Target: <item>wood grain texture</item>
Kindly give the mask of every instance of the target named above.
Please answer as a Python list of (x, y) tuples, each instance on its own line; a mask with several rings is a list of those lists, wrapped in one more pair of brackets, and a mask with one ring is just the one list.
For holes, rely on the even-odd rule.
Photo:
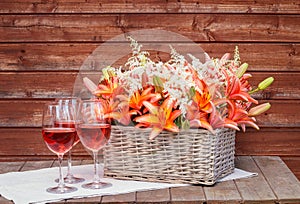
[(75, 203), (84, 203), (95, 204), (99, 204), (101, 201), (101, 197), (99, 196), (95, 196), (97, 197), (80, 198), (71, 199), (67, 199), (64, 203), (70, 204)]
[(255, 1), (249, 0), (241, 1), (227, 0), (229, 1), (219, 0), (185, 0), (177, 1), (173, 0), (167, 1), (154, 0), (146, 1), (145, 0), (139, 1), (131, 1), (113, 0), (115, 1), (105, 0), (100, 1), (92, 0), (87, 1), (79, 0), (68, 1), (64, 0), (57, 1), (19, 0), (10, 1), (8, 0), (3, 0), (0, 4), (0, 13), (57, 13), (130, 13), (134, 12), (143, 13), (274, 13), (278, 14), (283, 13), (283, 14), (290, 13), (299, 14), (300, 12), (299, 4), (296, 0), (292, 1), (275, 1), (265, 0)]
[(268, 77), (273, 76), (275, 80), (274, 81), (272, 85), (262, 92), (258, 92), (258, 94), (252, 94), (252, 96), (258, 99), (282, 99), (286, 100), (295, 99), (299, 99), (300, 94), (294, 91), (294, 89), (299, 89), (300, 85), (300, 81), (298, 80), (300, 76), (300, 73), (296, 73), (276, 72), (250, 72), (253, 76), (253, 77), (249, 79), (250, 84), (252, 84), (254, 88), (255, 87), (262, 81)]
[(24, 73), (7, 72), (3, 73), (0, 73), (0, 98), (45, 98), (43, 99), (61, 97), (71, 95), (74, 84), (77, 74), (76, 72), (63, 72), (59, 73), (53, 72), (42, 72)]
[(11, 172), (19, 171), (25, 163), (25, 162), (0, 162), (0, 172), (1, 174)]
[(132, 192), (134, 193), (120, 194), (116, 195), (112, 195), (102, 196), (101, 203), (135, 203), (136, 197), (136, 192)]
[(3, 204), (14, 204), (12, 201), (8, 200), (0, 195), (0, 203)]
[(234, 182), (232, 181), (227, 181), (219, 183), (216, 184), (212, 187), (203, 187), (206, 198), (208, 203), (215, 203), (219, 202), (220, 203), (224, 202), (229, 203), (239, 203), (243, 200), (242, 199), (240, 195)]
[(181, 187), (171, 188), (170, 191), (172, 203), (187, 203), (191, 204), (194, 203), (205, 202), (205, 195), (202, 186), (183, 186), (185, 187)]
[(50, 101), (45, 100), (41, 101), (42, 100), (34, 101), (35, 100), (23, 101), (19, 100), (13, 101), (7, 100), (9, 101), (1, 101), (0, 104), (0, 121), (1, 127), (7, 126), (7, 127), (11, 126), (12, 127), (41, 127), (42, 123), (42, 114), (44, 105)]
[(165, 203), (169, 202), (171, 198), (170, 196), (170, 192), (169, 188), (165, 188), (167, 189), (152, 190), (148, 191), (141, 191), (136, 193), (136, 202), (139, 203), (145, 203), (149, 202), (158, 203)]
[(266, 112), (260, 115), (255, 117), (257, 120), (257, 124), (261, 127), (291, 127), (291, 128), (295, 127), (299, 127), (300, 123), (298, 122), (300, 121), (296, 115), (298, 115), (298, 111), (300, 111), (300, 108), (298, 100), (270, 100), (264, 101), (266, 100), (261, 100), (260, 103), (269, 102), (271, 103), (271, 108)]
[(283, 157), (281, 157), (281, 158), (289, 168), (295, 175), (298, 179), (300, 182), (300, 156), (291, 157), (285, 156)]
[[(89, 69), (82, 65), (89, 55), (96, 49), (104, 45), (101, 43), (22, 43), (18, 44), (6, 43), (4, 44), (0, 44), (0, 71), (64, 71)], [(249, 65), (248, 71), (290, 71), (288, 72), (300, 71), (300, 45), (291, 43), (284, 44), (284, 43), (273, 44), (267, 43), (258, 43), (254, 44), (248, 43), (198, 43), (199, 48), (201, 48), (212, 57), (222, 57), (225, 53), (229, 53), (233, 55), (234, 46), (238, 46), (240, 51), (241, 60), (248, 63)], [(153, 58), (158, 56), (163, 61), (167, 61), (169, 56), (159, 51), (159, 45), (164, 45), (167, 43), (157, 43), (157, 50), (150, 53)], [(107, 48), (100, 59), (105, 59), (112, 56), (117, 49), (116, 45), (112, 43), (109, 51)], [(176, 48), (177, 45), (186, 47), (188, 53), (195, 48), (193, 44), (186, 43), (184, 44), (176, 42), (169, 42)], [(146, 49), (148, 43), (142, 43), (145, 49)], [(123, 43), (129, 46), (129, 42)], [(120, 59), (119, 64), (121, 65), (122, 61)]]
[[(272, 157), (274, 158), (266, 157), (254, 157), (254, 159), (257, 164), (267, 180), (277, 197), (279, 202), (291, 202), (296, 198), (300, 199), (300, 184), (297, 179), (293, 174), (290, 174), (290, 170), (288, 168), (279, 157)], [(283, 189), (282, 186), (286, 186)], [(265, 162), (268, 161), (267, 163)]]
[[(55, 72), (0, 72), (0, 98), (5, 99), (14, 99), (21, 98), (26, 99), (39, 98), (46, 99), (72, 95), (76, 79), (78, 72), (73, 71), (71, 72), (59, 72), (59, 74)], [(279, 72), (251, 72), (253, 76), (249, 82), (255, 86), (267, 77), (272, 76), (275, 78), (274, 83), (266, 90), (257, 94), (253, 94), (254, 97), (258, 99), (283, 99), (285, 100), (300, 99), (300, 79), (300, 72), (293, 73)], [(95, 82), (99, 81), (101, 74), (100, 70), (91, 74), (83, 74), (84, 76), (88, 76), (94, 78)], [(82, 83), (80, 87), (84, 87)]]
[(53, 160), (48, 160), (44, 161), (26, 161), (26, 162), (22, 167), (20, 170), (21, 171), (26, 171), (40, 169), (44, 168), (48, 168), (52, 167), (52, 166), (54, 162)]
[(254, 177), (246, 179), (241, 179), (235, 180), (235, 183), (245, 203), (274, 203), (277, 199), (272, 190), (265, 179), (259, 168), (255, 163), (253, 159), (249, 156), (240, 156), (235, 159), (235, 164), (236, 168), (239, 168), (246, 171), (259, 173), (258, 174), (258, 175)]
[[(56, 15), (2, 15), (0, 26), (0, 42), (71, 42), (75, 41), (86, 42), (101, 42), (126, 32), (144, 29), (161, 29), (176, 32), (197, 42), (214, 42), (218, 41), (237, 42), (300, 42), (300, 27), (299, 23), (300, 15), (257, 15), (253, 14), (249, 15), (235, 14), (237, 15), (215, 14), (170, 14), (166, 15), (162, 14), (104, 14), (100, 15), (82, 14), (80, 17), (68, 14), (58, 14)], [(151, 41), (156, 37), (150, 32), (145, 32), (141, 34)], [(164, 22), (159, 25), (158, 22)]]
[(296, 156), (300, 154), (300, 148), (299, 144), (300, 140), (300, 130), (297, 128), (263, 128), (259, 131), (257, 131), (252, 129), (248, 129), (246, 133), (238, 132), (236, 139), (236, 155), (271, 155), (292, 156)]

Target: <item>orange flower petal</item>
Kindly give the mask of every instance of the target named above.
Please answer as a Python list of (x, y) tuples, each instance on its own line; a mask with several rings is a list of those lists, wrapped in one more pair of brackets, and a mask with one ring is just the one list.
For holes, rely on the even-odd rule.
[(160, 134), (163, 130), (163, 129), (157, 127), (153, 127), (153, 128), (149, 137), (150, 140), (154, 139), (154, 138)]

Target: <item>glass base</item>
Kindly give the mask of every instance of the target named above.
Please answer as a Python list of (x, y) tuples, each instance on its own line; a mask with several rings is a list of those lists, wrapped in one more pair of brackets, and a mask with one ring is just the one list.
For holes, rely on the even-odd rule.
[[(71, 184), (75, 184), (80, 183), (86, 180), (83, 178), (79, 178), (72, 175), (70, 176), (68, 176), (64, 178), (64, 183)], [(59, 181), (59, 179), (57, 179), (54, 181), (58, 183)]]
[(52, 187), (47, 189), (47, 192), (51, 193), (58, 194), (70, 193), (79, 190), (75, 187), (71, 187), (67, 186), (62, 187), (56, 186), (58, 187)]
[(111, 187), (112, 185), (111, 183), (99, 182), (90, 182), (92, 183), (83, 184), (82, 187), (88, 189), (101, 189)]

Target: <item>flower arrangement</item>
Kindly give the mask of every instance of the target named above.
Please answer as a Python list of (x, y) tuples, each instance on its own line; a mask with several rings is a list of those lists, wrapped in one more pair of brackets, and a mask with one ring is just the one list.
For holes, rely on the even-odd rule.
[[(237, 46), (234, 53), (234, 58), (230, 60), (230, 55), (226, 54), (221, 58), (212, 59), (206, 54), (206, 59), (205, 63), (201, 63), (199, 59), (189, 54), (192, 62), (188, 62), (183, 55), (177, 53), (175, 49), (171, 47), (171, 56), (169, 61), (165, 62), (155, 62), (150, 59), (150, 54), (142, 49), (142, 45), (138, 44), (133, 38), (129, 37), (131, 41), (132, 55), (123, 66), (117, 68), (111, 67), (107, 67), (102, 70), (103, 74), (98, 85), (95, 84), (87, 78), (83, 79), (85, 85), (99, 100), (103, 101), (106, 110), (105, 117), (113, 119), (119, 124), (124, 125), (129, 125), (132, 121), (136, 127), (145, 128), (152, 128), (150, 139), (154, 138), (161, 132), (165, 130), (167, 131), (178, 132), (182, 129), (195, 128), (204, 128), (212, 132), (218, 128), (230, 128), (245, 131), (246, 126), (251, 126), (259, 130), (254, 117), (266, 111), (271, 107), (270, 103), (266, 103), (258, 105), (258, 101), (251, 97), (252, 93), (263, 90), (273, 82), (274, 78), (270, 77), (264, 80), (255, 88), (251, 86), (248, 80), (252, 75), (246, 72), (248, 67), (248, 63), (241, 63)], [(256, 106), (252, 107), (254, 103)]]

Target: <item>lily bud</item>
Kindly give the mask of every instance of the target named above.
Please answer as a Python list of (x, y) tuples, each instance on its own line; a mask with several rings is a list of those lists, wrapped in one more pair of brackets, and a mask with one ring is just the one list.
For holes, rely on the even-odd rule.
[(110, 78), (117, 76), (116, 75), (116, 74), (112, 69), (108, 69), (110, 70), (107, 70), (107, 72)]
[(183, 120), (182, 123), (182, 128), (183, 130), (187, 130), (190, 129), (190, 124), (188, 120)]
[(107, 69), (102, 69), (103, 77), (103, 79), (109, 80), (109, 74)]
[(161, 93), (162, 93), (163, 89), (163, 83), (161, 79), (162, 78), (157, 77), (159, 76), (155, 76), (153, 77), (153, 81), (155, 88), (156, 92)]
[(89, 78), (85, 77), (83, 79), (84, 84), (88, 90), (92, 93), (93, 93), (98, 89), (97, 85), (92, 82)]
[(222, 56), (221, 61), (225, 60), (229, 60), (230, 58), (230, 54), (228, 53), (226, 53)]
[(102, 69), (102, 74), (103, 74), (100, 80), (101, 81), (105, 80), (110, 81), (112, 80), (110, 79), (116, 76), (116, 74), (113, 68), (109, 66), (107, 67)]
[(273, 77), (269, 77), (267, 78), (261, 82), (259, 83), (258, 88), (260, 90), (264, 90), (265, 89), (273, 83), (274, 79)]
[(270, 103), (265, 103), (260, 105), (259, 105), (250, 109), (248, 115), (251, 116), (255, 116), (259, 115), (264, 112), (270, 109), (271, 105)]
[(243, 63), (238, 69), (236, 72), (237, 77), (240, 78), (243, 76), (246, 71), (248, 67), (248, 64), (247, 63)]
[(204, 53), (205, 58), (205, 62), (211, 61), (211, 60), (210, 56), (206, 53)]
[(143, 54), (141, 61), (141, 65), (143, 66), (146, 65), (146, 61), (147, 63), (146, 58)]

